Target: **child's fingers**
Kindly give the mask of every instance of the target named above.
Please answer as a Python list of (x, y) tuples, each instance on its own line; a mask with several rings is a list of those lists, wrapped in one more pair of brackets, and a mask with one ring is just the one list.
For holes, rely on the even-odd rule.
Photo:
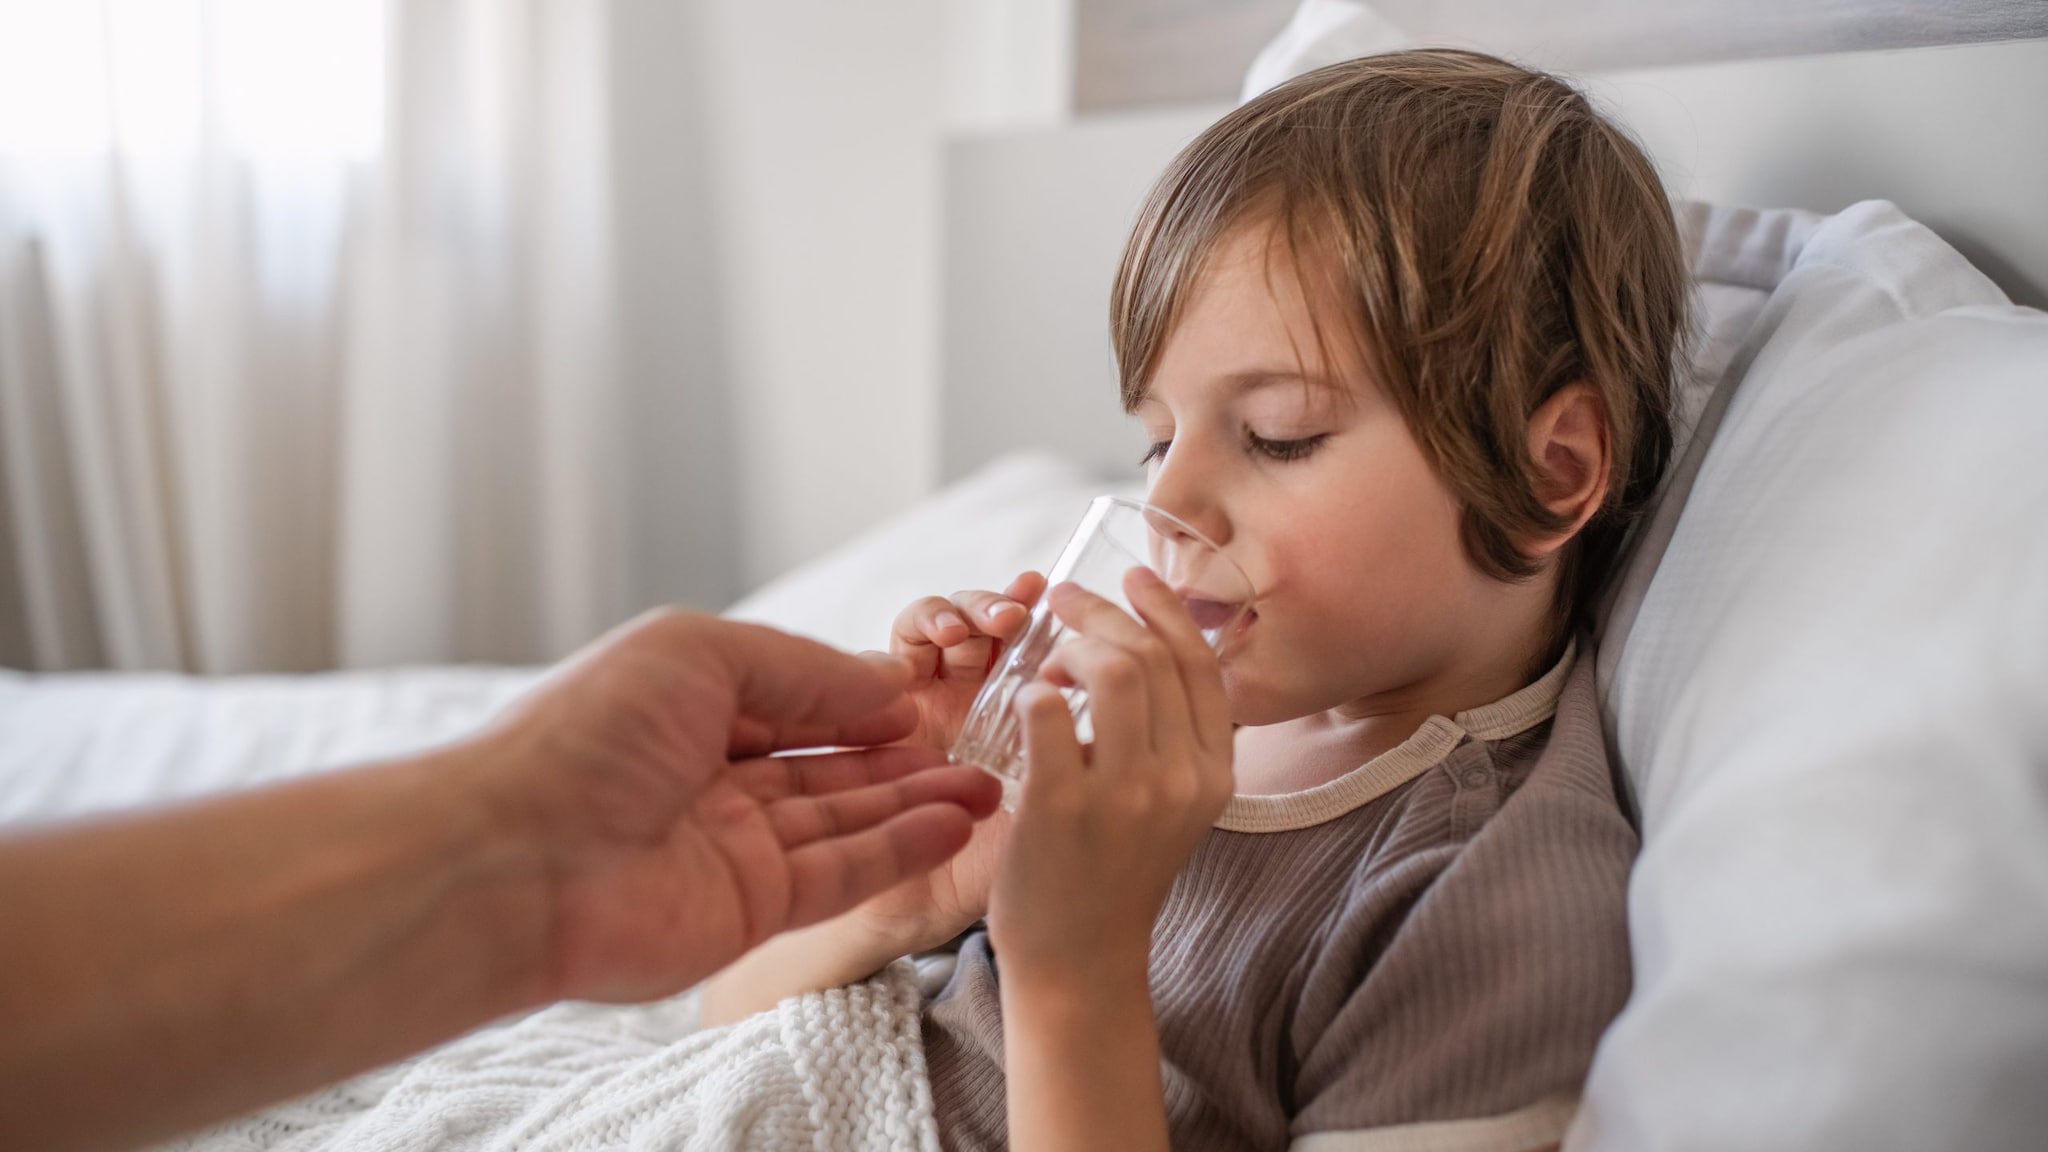
[(1202, 632), (1172, 589), (1154, 572), (1139, 567), (1126, 577), (1126, 592), (1141, 618), (1172, 656), (1177, 669), (1180, 688), (1174, 703), (1179, 705), (1178, 714), (1165, 722), (1181, 724), (1204, 751), (1214, 751), (1231, 739), (1228, 702), (1224, 694), (1218, 661)]
[(1106, 724), (1127, 721), (1138, 726), (1131, 738), (1136, 749), (1148, 750), (1157, 746), (1160, 733), (1186, 727), (1186, 707), (1173, 657), (1159, 637), (1118, 606), (1078, 586), (1063, 583), (1050, 591), (1052, 608), (1062, 620), (1093, 644), (1070, 642), (1059, 656), (1059, 666), (1109, 706), (1094, 709), (1097, 744), (1103, 744)]
[(946, 597), (926, 596), (915, 601), (900, 611), (892, 623), (891, 636), (891, 651), (900, 655), (918, 647), (947, 645), (965, 640), (970, 628), (959, 610)]
[(981, 632), (1005, 641), (1013, 639), (1021, 633), (1029, 616), (1029, 605), (1007, 595), (988, 591), (973, 590), (956, 593), (951, 601), (970, 623)]
[(986, 637), (969, 621), (965, 610), (944, 597), (928, 596), (914, 602), (899, 613), (892, 626), (891, 651), (909, 660), (914, 674), (912, 683), (926, 683), (938, 677), (942, 670), (949, 675), (965, 671), (978, 674), (986, 668), (989, 654)]
[(1093, 727), (1091, 770), (1101, 771), (1126, 766), (1149, 758), (1155, 747), (1156, 734), (1152, 697), (1160, 686), (1149, 682), (1144, 665), (1125, 648), (1080, 634), (1066, 641), (1057, 657), (1060, 679), (1087, 690)]
[(1028, 608), (1035, 604), (1047, 587), (1047, 578), (1039, 572), (1028, 570), (1015, 577), (1005, 588), (1003, 594)]
[(1027, 763), (1019, 814), (1027, 820), (1031, 811), (1070, 811), (1081, 783), (1084, 759), (1066, 698), (1056, 689), (1040, 682), (1023, 686), (1012, 705), (1020, 717)]
[(1159, 645), (1137, 618), (1107, 599), (1078, 584), (1068, 582), (1054, 586), (1048, 593), (1050, 606), (1059, 619), (1083, 635), (1135, 651)]

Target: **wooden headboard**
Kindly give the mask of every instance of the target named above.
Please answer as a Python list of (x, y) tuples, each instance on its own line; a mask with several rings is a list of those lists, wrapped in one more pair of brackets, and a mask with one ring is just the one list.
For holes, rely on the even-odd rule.
[[(1644, 141), (1674, 196), (1729, 204), (1833, 211), (1858, 200), (1888, 198), (1945, 237), (2023, 304), (2048, 307), (2048, 39), (1810, 55), (1569, 73)], [(1109, 469), (1129, 470), (1143, 447), (1118, 410), (1106, 331), (1108, 288), (1123, 237), (1143, 193), (1176, 150), (1229, 105), (1213, 103), (1081, 118), (1061, 128), (961, 136), (948, 144), (945, 160), (941, 479), (957, 478), (1004, 450), (1049, 447)], [(2037, 19), (2048, 18), (2048, 3), (1978, 4), (1974, 8), (2023, 8)]]

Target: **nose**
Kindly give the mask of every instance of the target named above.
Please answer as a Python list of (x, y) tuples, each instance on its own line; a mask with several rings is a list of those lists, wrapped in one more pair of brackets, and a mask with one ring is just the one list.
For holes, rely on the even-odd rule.
[[(1220, 470), (1217, 466), (1204, 467), (1196, 445), (1177, 440), (1154, 467), (1147, 494), (1147, 502), (1185, 523), (1218, 548), (1227, 547), (1232, 533), (1229, 519), (1215, 489), (1214, 478)], [(1189, 534), (1181, 525), (1163, 520), (1154, 526), (1169, 539), (1185, 539)]]

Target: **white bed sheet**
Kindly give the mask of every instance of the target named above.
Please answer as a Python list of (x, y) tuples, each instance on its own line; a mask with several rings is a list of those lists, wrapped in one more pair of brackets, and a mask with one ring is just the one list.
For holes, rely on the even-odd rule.
[(474, 730), (541, 675), (540, 669), (452, 666), (294, 676), (248, 676), (212, 680), (168, 674), (90, 674), (30, 675), (0, 669), (0, 824), (22, 824), (184, 798), (369, 761), (440, 744)]

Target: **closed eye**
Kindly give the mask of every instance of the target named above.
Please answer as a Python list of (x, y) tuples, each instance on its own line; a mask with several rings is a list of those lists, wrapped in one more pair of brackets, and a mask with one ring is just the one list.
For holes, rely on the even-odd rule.
[(1309, 456), (1328, 439), (1329, 433), (1324, 433), (1295, 439), (1275, 440), (1262, 437), (1248, 431), (1246, 435), (1246, 445), (1248, 450), (1274, 460), (1284, 462), (1299, 460)]
[(1137, 465), (1141, 468), (1147, 467), (1156, 461), (1163, 459), (1171, 445), (1171, 439), (1152, 442), (1139, 460)]

